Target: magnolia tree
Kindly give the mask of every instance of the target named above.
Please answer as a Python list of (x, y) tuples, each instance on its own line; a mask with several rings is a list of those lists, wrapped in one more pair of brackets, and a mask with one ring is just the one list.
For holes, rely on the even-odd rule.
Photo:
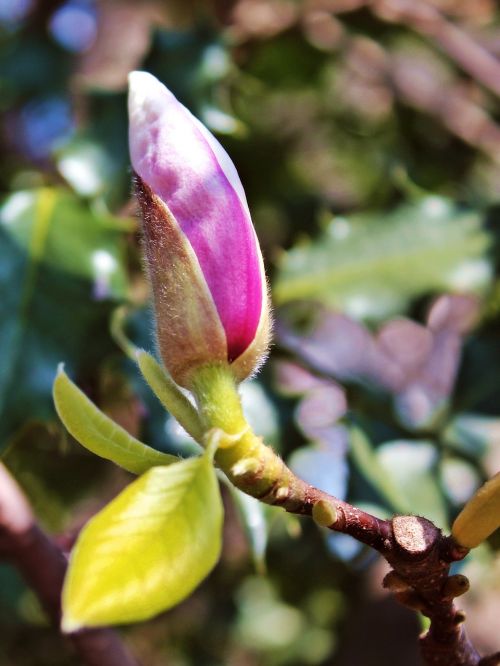
[[(140, 371), (160, 401), (201, 447), (200, 455), (182, 460), (154, 449), (136, 439), (102, 413), (69, 378), (61, 365), (53, 388), (56, 410), (71, 435), (89, 450), (139, 477), (84, 526), (72, 551), (62, 593), (62, 627), (92, 664), (134, 664), (105, 626), (143, 621), (167, 610), (190, 595), (216, 564), (220, 556), (223, 513), (219, 484), (221, 479), (260, 501), (312, 519), (319, 525), (351, 536), (381, 554), (392, 568), (382, 583), (403, 604), (429, 618), (429, 628), (419, 639), (424, 664), (474, 666), (500, 663), (500, 654), (481, 657), (468, 639), (464, 625), (465, 616), (453, 601), (470, 586), (465, 575), (450, 575), (450, 566), (465, 557), (500, 525), (500, 475), (496, 475), (475, 494), (456, 519), (450, 535), (444, 534), (426, 516), (398, 515), (384, 521), (301, 480), (251, 428), (242, 409), (237, 385), (256, 372), (265, 359), (271, 337), (271, 318), (262, 258), (241, 182), (228, 155), (206, 128), (154, 77), (141, 71), (130, 74), (129, 135), (135, 190), (142, 214), (146, 263), (153, 293), (158, 349), (162, 364), (146, 351), (128, 348)], [(42, 583), (25, 560), (20, 566), (48, 606)], [(52, 565), (58, 555), (46, 548), (46, 566), (62, 580), (65, 564)], [(29, 508), (25, 507), (15, 531), (20, 535), (30, 522)], [(51, 600), (53, 616), (59, 616), (59, 598)]]

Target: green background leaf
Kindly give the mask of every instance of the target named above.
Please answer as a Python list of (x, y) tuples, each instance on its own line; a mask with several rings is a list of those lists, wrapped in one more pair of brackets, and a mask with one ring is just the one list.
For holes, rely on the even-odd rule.
[(84, 528), (72, 554), (63, 594), (63, 627), (67, 632), (82, 626), (93, 626), (140, 621), (151, 617), (175, 605), (187, 596), (206, 576), (217, 562), (221, 547), (221, 527), (223, 512), (216, 475), (209, 456), (205, 454), (201, 457), (182, 461), (168, 467), (154, 467), (131, 484)]
[[(81, 501), (89, 498), (90, 493), (97, 493), (105, 482), (105, 472), (106, 468), (96, 456), (91, 455), (77, 443), (66, 435), (61, 428), (56, 428), (51, 424), (33, 423), (25, 427), (15, 435), (2, 456), (2, 462), (9, 470), (28, 498), (39, 523), (51, 532), (60, 532), (66, 529), (71, 530), (74, 513)], [(75, 483), (75, 479), (80, 479), (79, 483)]]
[(353, 461), (364, 476), (376, 489), (389, 505), (391, 509), (399, 513), (407, 513), (411, 512), (411, 506), (400, 487), (384, 468), (379, 460), (375, 450), (365, 433), (358, 428), (350, 428), (349, 449)]
[(449, 289), (480, 292), (488, 285), (491, 275), (491, 266), (485, 254), (491, 241), (481, 227), (480, 215), (476, 212), (459, 208), (445, 198), (434, 196), (403, 205), (386, 215), (369, 213), (352, 216), (348, 218), (334, 217), (320, 236), (310, 242), (299, 244), (283, 256), (272, 292), (279, 304), (295, 299), (315, 299), (340, 308), (351, 315), (362, 318), (379, 319), (404, 310), (409, 300), (423, 293)]
[(449, 527), (445, 501), (439, 485), (436, 470), (438, 459), (438, 454), (434, 445), (430, 441), (400, 440), (387, 442), (377, 448), (376, 454), (378, 462), (392, 483), (396, 485), (404, 498), (410, 510), (411, 514), (422, 515), (433, 521), (440, 528), (445, 529)]
[(5, 285), (0, 302), (0, 354), (0, 446), (24, 421), (26, 417), (44, 419), (52, 417), (51, 385), (59, 362), (64, 360), (72, 370), (78, 371), (86, 364), (95, 366), (112, 345), (108, 332), (108, 318), (113, 302), (124, 298), (126, 287), (121, 233), (111, 217), (99, 216), (68, 192), (49, 188), (18, 192), (7, 199), (0, 211), (0, 282)]

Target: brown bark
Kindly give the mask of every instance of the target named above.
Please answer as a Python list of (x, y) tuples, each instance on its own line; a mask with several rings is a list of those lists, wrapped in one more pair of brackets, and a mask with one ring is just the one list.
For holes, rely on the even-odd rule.
[[(450, 576), (450, 565), (455, 561), (463, 559), (468, 552), (450, 537), (445, 535), (429, 520), (415, 516), (397, 516), (390, 520), (381, 520), (308, 484), (296, 477), (281, 460), (281, 472), (266, 491), (262, 490), (262, 470), (257, 467), (249, 470), (248, 474), (232, 476), (231, 480), (242, 490), (269, 504), (282, 507), (288, 512), (301, 515), (312, 515), (321, 525), (349, 535), (377, 550), (391, 565), (393, 571), (384, 579), (384, 585), (393, 592), (399, 602), (410, 608), (421, 612), (431, 620), (430, 628), (419, 640), (421, 654), (425, 663), (431, 666), (492, 666), (498, 663), (498, 654), (482, 659), (467, 637), (463, 624), (466, 615), (453, 604), (454, 598), (468, 590), (468, 582), (465, 576)], [(325, 523), (324, 518), (331, 510), (332, 524)], [(322, 505), (320, 513), (312, 510), (318, 504)], [(270, 458), (270, 449), (266, 446), (265, 458)], [(259, 493), (252, 492), (252, 486), (259, 487)]]

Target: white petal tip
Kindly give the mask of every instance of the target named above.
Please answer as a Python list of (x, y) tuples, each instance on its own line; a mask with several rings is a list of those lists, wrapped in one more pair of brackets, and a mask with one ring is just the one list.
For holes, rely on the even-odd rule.
[(153, 75), (148, 72), (142, 71), (133, 71), (128, 74), (129, 92), (129, 100), (135, 105), (139, 105), (148, 99), (162, 97), (171, 94), (167, 87)]
[(153, 81), (157, 82), (157, 80), (154, 76), (147, 72), (143, 71), (136, 70), (128, 73), (128, 80), (130, 88), (136, 88)]
[(61, 631), (65, 634), (69, 634), (74, 633), (78, 631), (83, 628), (82, 624), (69, 616), (64, 615), (61, 622)]
[(157, 79), (147, 72), (139, 71), (134, 71), (129, 73), (128, 77), (129, 89), (129, 101), (134, 107), (141, 106), (146, 98), (150, 95), (150, 91), (158, 86), (158, 82)]

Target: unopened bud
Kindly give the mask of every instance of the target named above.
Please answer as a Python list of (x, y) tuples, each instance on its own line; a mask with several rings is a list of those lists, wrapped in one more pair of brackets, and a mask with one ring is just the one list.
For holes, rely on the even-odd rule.
[(129, 139), (131, 159), (136, 176), (136, 190), (142, 212), (147, 263), (153, 291), (159, 349), (165, 366), (177, 383), (190, 389), (193, 372), (206, 365), (228, 364), (238, 382), (252, 374), (266, 355), (270, 331), (269, 306), (262, 257), (242, 186), (233, 163), (223, 148), (204, 126), (153, 76), (145, 72), (134, 72), (130, 75), (129, 110)]

